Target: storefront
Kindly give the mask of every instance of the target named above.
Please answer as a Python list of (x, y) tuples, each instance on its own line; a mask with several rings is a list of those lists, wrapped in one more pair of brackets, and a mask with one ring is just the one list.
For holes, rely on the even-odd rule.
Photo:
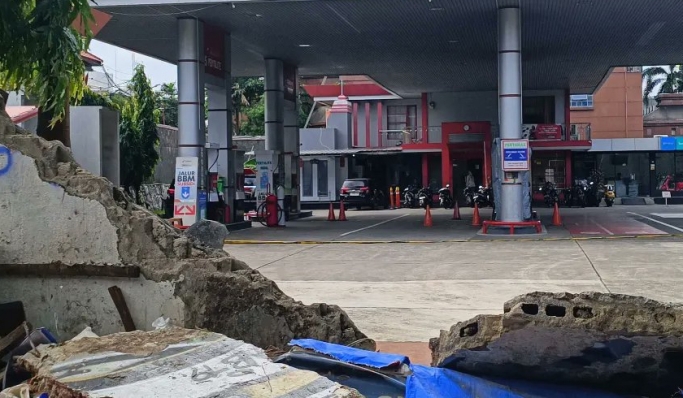
[[(651, 139), (605, 140), (594, 140), (594, 146), (595, 152), (577, 153), (573, 155), (573, 171), (574, 179), (587, 179), (593, 169), (601, 170), (604, 178), (604, 183), (614, 185), (617, 197), (661, 197), (662, 190), (671, 191), (671, 195), (683, 197), (683, 137), (660, 137)], [(608, 144), (600, 141), (610, 141), (612, 148), (623, 148), (627, 145), (632, 145), (629, 151), (599, 151)], [(637, 150), (650, 148), (654, 150)]]

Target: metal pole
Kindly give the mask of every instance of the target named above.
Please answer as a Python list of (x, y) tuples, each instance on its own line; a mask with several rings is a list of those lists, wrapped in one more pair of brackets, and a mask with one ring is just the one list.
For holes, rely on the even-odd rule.
[[(500, 139), (522, 139), (522, 94), (521, 61), (521, 15), (519, 6), (502, 8), (498, 9), (498, 61), (499, 113)], [(504, 177), (501, 192), (501, 208), (499, 213), (501, 220), (515, 222), (523, 220), (522, 201), (523, 187), (518, 173), (503, 173)]]

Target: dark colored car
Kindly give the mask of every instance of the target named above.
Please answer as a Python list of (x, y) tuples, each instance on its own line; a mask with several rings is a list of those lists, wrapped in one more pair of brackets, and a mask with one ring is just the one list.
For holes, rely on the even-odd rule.
[(348, 207), (354, 206), (359, 210), (363, 207), (370, 207), (374, 209), (386, 206), (386, 198), (383, 191), (376, 186), (371, 179), (365, 178), (346, 179), (342, 186), (340, 194), (341, 198)]

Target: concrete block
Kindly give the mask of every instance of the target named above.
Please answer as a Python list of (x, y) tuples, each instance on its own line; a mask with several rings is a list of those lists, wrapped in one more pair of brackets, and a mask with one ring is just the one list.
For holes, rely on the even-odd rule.
[(433, 365), (470, 373), (502, 377), (523, 378), (558, 383), (567, 383), (608, 389), (620, 393), (651, 396), (670, 396), (679, 387), (681, 366), (683, 358), (683, 307), (659, 302), (640, 297), (601, 293), (584, 293), (580, 294), (535, 292), (517, 297), (505, 303), (503, 315), (480, 315), (470, 320), (453, 325), (449, 330), (442, 330), (440, 336), (430, 341), (432, 351)]

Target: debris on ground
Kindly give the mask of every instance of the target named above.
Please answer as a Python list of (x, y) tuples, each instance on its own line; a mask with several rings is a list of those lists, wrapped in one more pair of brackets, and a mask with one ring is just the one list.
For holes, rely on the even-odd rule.
[[(363, 348), (374, 349), (375, 343), (358, 329), (344, 311), (335, 305), (321, 304), (306, 305), (285, 295), (275, 283), (219, 248), (196, 244), (153, 213), (135, 204), (125, 193), (105, 179), (88, 173), (76, 163), (70, 150), (57, 141), (47, 141), (14, 125), (4, 109), (4, 99), (0, 94), (0, 147), (9, 148), (13, 166), (0, 177), (0, 190), (7, 193), (3, 198), (3, 206), (8, 206), (6, 225), (23, 225), (19, 233), (0, 230), (0, 241), (4, 241), (0, 256), (3, 271), (11, 268), (14, 277), (40, 278), (44, 288), (61, 285), (57, 279), (66, 276), (85, 277), (77, 283), (92, 284), (92, 289), (102, 289), (97, 277), (130, 276), (127, 269), (139, 270), (140, 280), (162, 286), (165, 295), (146, 288), (144, 301), (157, 307), (144, 309), (155, 319), (169, 306), (179, 315), (170, 321), (179, 326), (208, 329), (264, 348), (273, 347), (284, 348), (292, 338), (311, 338), (343, 344), (364, 340)], [(60, 318), (52, 325), (60, 337), (71, 338), (86, 325), (92, 325), (95, 332), (103, 334), (98, 325), (121, 325), (114, 331), (123, 330), (118, 314), (110, 307), (94, 309), (89, 297), (73, 297), (78, 306), (58, 308), (54, 302), (43, 320)], [(38, 304), (30, 289), (12, 291), (12, 280), (0, 278), (0, 301), (2, 289), (10, 292), (14, 299)], [(129, 296), (128, 304), (142, 301), (143, 297)], [(133, 295), (121, 285), (123, 295)], [(141, 326), (149, 329), (150, 321)], [(133, 313), (132, 318), (144, 316)], [(52, 272), (46, 277), (43, 270)]]
[(206, 220), (201, 220), (195, 223), (185, 230), (184, 235), (195, 240), (196, 243), (201, 244), (214, 249), (222, 249), (226, 238), (228, 237), (229, 233), (226, 227), (222, 224), (215, 221), (204, 219)]
[(439, 337), (429, 341), (433, 359), (432, 365), (477, 375), (519, 378), (598, 387), (617, 392), (655, 397), (670, 397), (683, 383), (683, 306), (663, 303), (641, 297), (593, 292), (580, 294), (535, 292), (519, 296), (505, 303), (503, 315), (479, 315), (470, 320), (453, 325), (449, 330), (442, 330)]
[(41, 345), (36, 348), (38, 355), (26, 354), (18, 359), (18, 365), (35, 375), (26, 384), (33, 393), (48, 392), (50, 397), (128, 398), (133, 397), (200, 397), (219, 396), (242, 397), (336, 397), (359, 398), (363, 396), (356, 391), (334, 382), (314, 372), (299, 370), (286, 365), (270, 362), (263, 350), (252, 345), (207, 331), (175, 328), (147, 332), (135, 331), (99, 337), (84, 337), (57, 345)]

